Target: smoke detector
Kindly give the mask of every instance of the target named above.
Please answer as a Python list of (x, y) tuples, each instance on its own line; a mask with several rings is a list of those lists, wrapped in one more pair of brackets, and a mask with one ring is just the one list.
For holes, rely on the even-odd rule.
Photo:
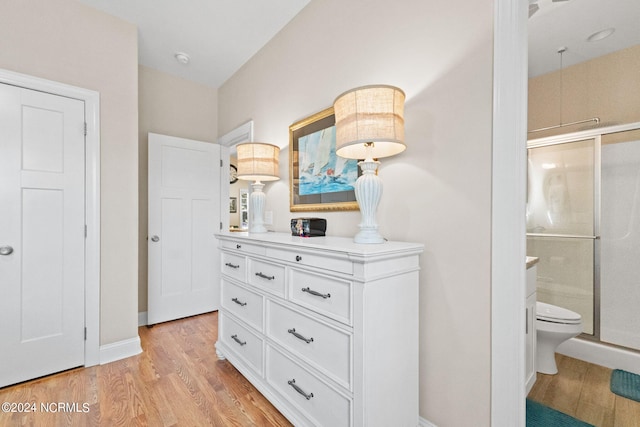
[(182, 52), (178, 52), (174, 54), (175, 59), (180, 63), (184, 65), (187, 65), (190, 61), (190, 56), (186, 53)]

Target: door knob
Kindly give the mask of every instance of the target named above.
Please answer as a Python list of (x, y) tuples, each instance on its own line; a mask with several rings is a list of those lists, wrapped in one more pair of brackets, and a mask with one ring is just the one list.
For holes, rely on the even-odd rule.
[(0, 255), (5, 256), (9, 255), (13, 253), (13, 248), (10, 246), (4, 246), (0, 247)]
[(151, 237), (152, 242), (157, 242), (161, 239), (156, 235), (155, 235)]

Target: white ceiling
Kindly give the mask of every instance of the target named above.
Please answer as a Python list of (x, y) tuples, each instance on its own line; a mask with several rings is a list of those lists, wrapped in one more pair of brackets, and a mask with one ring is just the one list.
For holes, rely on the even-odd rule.
[[(575, 64), (619, 50), (640, 44), (640, 0), (575, 0), (552, 2), (552, 0), (528, 0), (532, 3), (538, 3), (539, 9), (529, 20), (529, 78), (560, 69), (560, 56), (557, 52), (559, 47), (567, 47), (567, 51), (562, 56), (563, 67)], [(591, 42), (586, 40), (591, 34), (611, 27), (615, 28), (614, 34), (603, 40)]]
[[(103, 0), (80, 0), (81, 2), (137, 25), (139, 41), (139, 64), (216, 88), (220, 86), (292, 19), (311, 0)], [(192, 60), (186, 65), (180, 64), (174, 57), (176, 52), (186, 52)]]
[[(137, 25), (139, 40), (139, 61), (142, 65), (216, 88), (220, 86), (295, 16), (311, 0), (79, 0), (82, 2)], [(565, 67), (640, 43), (640, 0), (571, 0), (565, 1), (539, 0), (520, 0), (538, 4), (539, 9), (529, 20), (529, 77), (536, 76), (560, 69), (560, 56), (557, 52), (559, 47), (568, 47), (561, 60)], [(610, 27), (617, 29), (611, 37), (590, 43), (585, 39), (595, 32)], [(174, 56), (176, 52), (186, 52), (192, 60), (186, 66), (177, 62)]]

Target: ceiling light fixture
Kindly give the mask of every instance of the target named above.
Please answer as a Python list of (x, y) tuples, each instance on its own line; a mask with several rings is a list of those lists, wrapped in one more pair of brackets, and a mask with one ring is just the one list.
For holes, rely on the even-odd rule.
[(187, 65), (190, 61), (190, 56), (186, 53), (180, 52), (178, 52), (174, 54), (175, 59), (180, 63), (184, 65)]
[(590, 42), (598, 41), (606, 38), (613, 34), (615, 32), (615, 28), (606, 28), (608, 29), (601, 30), (590, 35), (586, 40)]

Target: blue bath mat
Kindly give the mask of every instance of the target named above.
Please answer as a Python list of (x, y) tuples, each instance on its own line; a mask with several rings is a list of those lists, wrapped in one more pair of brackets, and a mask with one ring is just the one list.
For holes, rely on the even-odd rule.
[(527, 398), (526, 403), (526, 427), (595, 427), (592, 425), (576, 419), (568, 415), (531, 400)]
[(640, 375), (635, 374), (622, 370), (617, 369), (612, 371), (610, 386), (611, 391), (616, 394), (632, 400), (640, 402)]

